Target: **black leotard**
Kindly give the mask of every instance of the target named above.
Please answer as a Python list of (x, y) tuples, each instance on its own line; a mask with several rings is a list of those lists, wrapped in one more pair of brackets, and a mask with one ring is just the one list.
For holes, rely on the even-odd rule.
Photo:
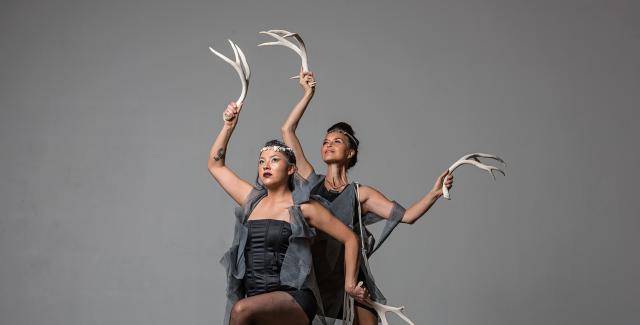
[(316, 300), (311, 290), (304, 288), (300, 290), (280, 284), (280, 273), (285, 254), (289, 245), (289, 238), (292, 233), (290, 224), (286, 221), (271, 219), (248, 220), (248, 235), (245, 250), (246, 271), (243, 282), (248, 297), (263, 293), (278, 291), (284, 291), (290, 294), (306, 313), (310, 322), (314, 318), (316, 311)]
[[(313, 193), (322, 197), (328, 201), (333, 202), (339, 195), (340, 197), (341, 192), (332, 191), (327, 189), (324, 185), (324, 182), (320, 182), (316, 187), (312, 189), (312, 193)], [(365, 288), (367, 287), (367, 283), (366, 278), (364, 274), (360, 268), (358, 275), (358, 282), (362, 281)], [(374, 309), (370, 307), (355, 301), (355, 305), (361, 307), (370, 311), (375, 315), (377, 315)], [(342, 314), (342, 308), (340, 308), (338, 315)], [(357, 220), (353, 220), (353, 224), (357, 223)], [(355, 215), (354, 218), (358, 218)]]
[(332, 202), (342, 193), (340, 192), (332, 191), (327, 189), (324, 185), (324, 182), (320, 182), (316, 187), (312, 189), (312, 193), (319, 195), (324, 198), (330, 202)]

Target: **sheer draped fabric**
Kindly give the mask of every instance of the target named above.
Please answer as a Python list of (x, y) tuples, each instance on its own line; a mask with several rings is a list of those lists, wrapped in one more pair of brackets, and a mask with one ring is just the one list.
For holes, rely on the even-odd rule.
[[(289, 209), (291, 230), (291, 234), (280, 273), (280, 284), (297, 289), (307, 288), (312, 291), (318, 304), (318, 312), (317, 321), (324, 324), (323, 305), (315, 277), (311, 252), (312, 241), (316, 234), (316, 230), (308, 225), (299, 206), (309, 200), (309, 193), (304, 191), (306, 180), (295, 176), (293, 196), (294, 205)], [(267, 193), (266, 188), (258, 185), (250, 193), (244, 206), (236, 208), (235, 213), (236, 220), (231, 248), (225, 253), (220, 262), (226, 268), (227, 286), (227, 304), (225, 314), (224, 323), (228, 325), (231, 309), (236, 302), (245, 297), (246, 293), (242, 283), (246, 270), (244, 251), (247, 241), (248, 234), (247, 219), (257, 204)]]
[[(307, 178), (307, 182), (300, 183), (299, 193), (307, 193), (313, 199), (318, 201), (343, 223), (349, 227), (359, 236), (363, 233), (364, 249), (362, 253), (368, 258), (382, 245), (400, 222), (406, 210), (395, 201), (389, 218), (385, 219), (373, 213), (368, 213), (362, 216), (363, 229), (361, 233), (358, 218), (358, 202), (356, 193), (357, 189), (356, 183), (350, 183), (332, 202), (317, 194), (316, 186), (322, 185), (326, 176), (313, 173)], [(318, 324), (324, 322), (332, 323), (343, 318), (344, 288), (344, 246), (339, 242), (321, 231), (317, 231), (311, 249), (313, 256), (313, 264), (322, 301), (326, 318), (318, 319), (313, 323)], [(371, 299), (384, 304), (386, 299), (379, 288), (369, 268), (363, 262), (365, 257), (361, 256), (359, 273), (371, 295)], [(384, 220), (386, 220), (385, 225), (379, 237), (377, 244), (375, 238), (366, 226)]]

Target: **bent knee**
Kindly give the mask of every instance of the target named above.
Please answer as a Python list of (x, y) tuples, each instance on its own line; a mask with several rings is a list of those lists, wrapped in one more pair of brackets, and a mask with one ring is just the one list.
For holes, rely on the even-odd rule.
[(231, 313), (231, 318), (235, 320), (246, 320), (250, 319), (254, 311), (251, 305), (251, 304), (248, 303), (243, 299), (235, 303), (232, 308)]

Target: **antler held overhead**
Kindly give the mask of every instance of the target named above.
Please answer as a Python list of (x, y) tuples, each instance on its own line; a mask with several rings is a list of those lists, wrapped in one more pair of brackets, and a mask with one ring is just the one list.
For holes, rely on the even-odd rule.
[[(308, 64), (307, 53), (305, 44), (299, 34), (290, 32), (285, 30), (270, 30), (268, 31), (261, 31), (260, 34), (268, 35), (276, 39), (276, 41), (262, 43), (257, 46), (281, 45), (282, 46), (288, 47), (293, 50), (301, 57), (302, 63), (302, 68), (303, 72), (309, 72)], [(297, 45), (286, 38), (294, 37), (297, 43)], [(292, 79), (299, 78), (295, 76), (290, 78)]]
[(234, 52), (235, 57), (235, 61), (231, 60), (227, 57), (218, 52), (211, 47), (209, 47), (210, 51), (231, 65), (235, 69), (239, 76), (242, 84), (242, 90), (240, 95), (236, 103), (239, 106), (241, 106), (247, 94), (250, 76), (250, 70), (245, 56), (242, 50), (234, 43), (230, 40), (228, 40)]

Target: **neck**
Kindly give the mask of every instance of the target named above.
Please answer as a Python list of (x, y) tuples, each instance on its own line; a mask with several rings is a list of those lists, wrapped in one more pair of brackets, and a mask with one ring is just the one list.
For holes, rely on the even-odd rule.
[(287, 199), (291, 197), (291, 192), (287, 186), (286, 183), (284, 186), (280, 185), (272, 188), (267, 187), (267, 196), (277, 201)]
[(349, 183), (347, 175), (347, 170), (346, 165), (342, 164), (336, 164), (332, 163), (327, 165), (327, 172), (325, 178), (325, 183), (334, 189), (341, 188), (345, 186)]

